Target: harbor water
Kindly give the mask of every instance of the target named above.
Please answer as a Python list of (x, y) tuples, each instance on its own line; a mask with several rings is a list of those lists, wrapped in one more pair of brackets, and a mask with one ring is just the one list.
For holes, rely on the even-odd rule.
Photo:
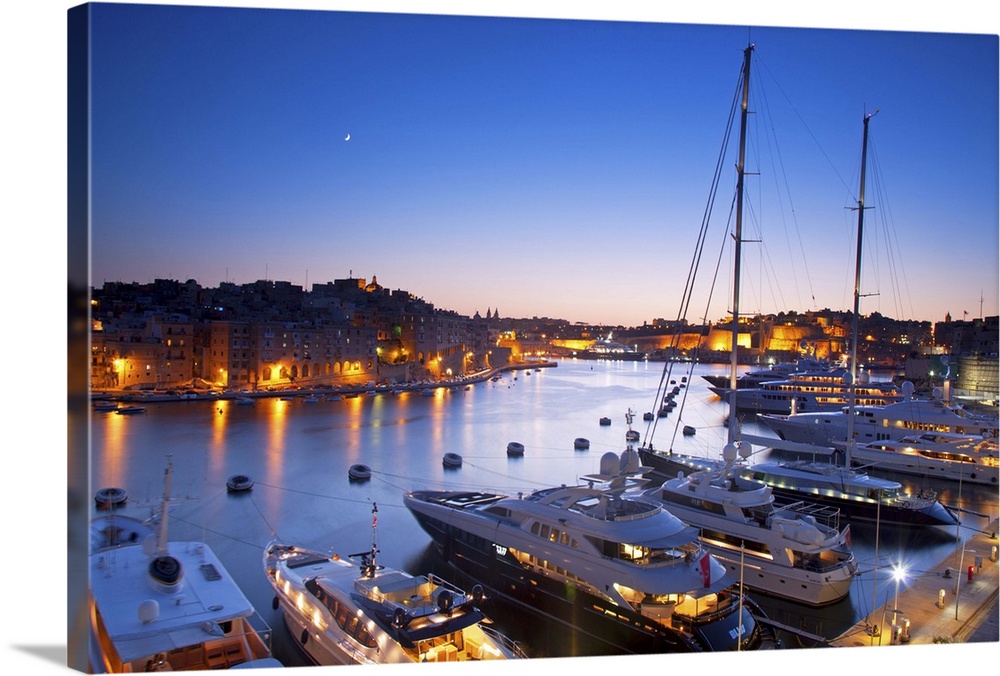
[[(575, 483), (582, 475), (598, 472), (602, 454), (623, 451), (627, 411), (635, 411), (634, 427), (646, 435), (643, 413), (654, 409), (665, 366), (662, 362), (632, 362), (559, 360), (555, 366), (508, 371), (495, 380), (437, 388), (430, 397), (417, 390), (312, 401), (303, 396), (258, 398), (248, 405), (232, 400), (195, 400), (144, 404), (147, 410), (138, 416), (91, 412), (91, 488), (122, 487), (129, 496), (121, 512), (146, 518), (162, 495), (167, 455), (174, 464), (170, 534), (171, 540), (201, 540), (211, 545), (274, 632), (274, 654), (288, 666), (307, 664), (272, 606), (273, 595), (263, 572), (262, 551), (271, 539), (344, 555), (368, 550), (376, 534), (381, 564), (415, 573), (434, 572), (463, 581), (444, 568), (429, 539), (403, 505), (403, 492), (416, 488), (478, 488), (525, 493), (540, 487)], [(794, 630), (781, 633), (785, 647), (812, 647), (816, 636), (834, 638), (881, 605), (896, 588), (890, 567), (899, 563), (915, 574), (931, 569), (998, 514), (997, 488), (942, 483), (930, 484), (920, 478), (888, 475), (915, 490), (934, 488), (944, 504), (960, 508), (961, 526), (918, 529), (851, 525), (852, 544), (861, 570), (847, 599), (826, 608), (815, 608), (754, 594), (771, 619)], [(677, 398), (685, 403), (656, 422), (653, 447), (718, 458), (727, 438), (727, 405), (709, 391), (702, 374), (729, 372), (726, 365), (671, 363), (668, 378), (687, 386)], [(488, 610), (499, 629), (522, 643), (533, 658), (584, 655), (585, 647), (569, 645), (550, 629), (534, 626), (529, 618), (509, 615), (499, 602)], [(253, 478), (252, 491), (228, 493), (226, 479), (238, 473)], [(363, 482), (350, 481), (347, 469), (357, 462), (370, 466), (372, 478)], [(449, 451), (463, 456), (461, 468), (445, 468), (441, 460)], [(748, 420), (741, 426), (749, 434), (774, 437), (767, 429)], [(505, 449), (511, 440), (524, 444), (524, 456), (510, 458)], [(758, 460), (784, 453), (756, 447)], [(590, 441), (589, 449), (577, 450), (573, 441), (582, 436)], [(695, 435), (681, 435), (682, 425), (694, 426)], [(377, 529), (373, 529), (373, 504), (378, 504)]]

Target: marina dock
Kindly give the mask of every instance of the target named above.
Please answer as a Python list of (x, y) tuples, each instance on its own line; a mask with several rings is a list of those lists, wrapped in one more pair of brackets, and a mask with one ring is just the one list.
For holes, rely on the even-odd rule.
[[(891, 579), (883, 583), (889, 591), (886, 602), (875, 609), (869, 618), (861, 620), (850, 629), (828, 643), (833, 647), (949, 643), (966, 643), (981, 625), (997, 613), (1000, 572), (997, 561), (998, 541), (998, 519), (993, 519), (987, 527), (965, 541), (964, 548), (958, 547), (935, 566), (916, 576), (907, 576), (898, 583), (898, 612), (894, 613), (896, 598)], [(994, 618), (992, 640), (998, 640)], [(899, 620), (894, 623), (893, 616), (898, 614)], [(879, 627), (873, 632), (872, 625)]]

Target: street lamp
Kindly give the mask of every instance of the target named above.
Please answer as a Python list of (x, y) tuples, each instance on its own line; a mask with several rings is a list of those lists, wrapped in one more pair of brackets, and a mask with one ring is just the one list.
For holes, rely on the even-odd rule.
[(906, 573), (906, 569), (898, 563), (893, 567), (893, 577), (895, 581), (895, 591), (894, 608), (893, 612), (895, 621), (895, 615), (899, 613), (898, 604), (899, 584), (901, 580), (905, 579)]
[(895, 593), (892, 626), (892, 634), (891, 643), (898, 643), (900, 639), (900, 633), (902, 628), (899, 622), (899, 612), (898, 604), (899, 584), (901, 580), (905, 579), (906, 569), (897, 562), (893, 568), (893, 577), (895, 581)]

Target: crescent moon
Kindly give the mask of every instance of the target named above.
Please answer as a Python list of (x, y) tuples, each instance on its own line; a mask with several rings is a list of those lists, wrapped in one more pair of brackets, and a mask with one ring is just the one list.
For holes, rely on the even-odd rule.
[(347, 141), (351, 140), (350, 139), (350, 134), (348, 133), (344, 140)]

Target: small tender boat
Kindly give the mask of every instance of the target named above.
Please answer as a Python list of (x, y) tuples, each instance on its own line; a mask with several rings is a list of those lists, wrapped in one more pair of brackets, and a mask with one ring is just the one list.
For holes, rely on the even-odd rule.
[(93, 403), (93, 410), (96, 412), (109, 412), (118, 410), (118, 405), (116, 402), (106, 401), (98, 401)]
[(692, 436), (696, 434), (696, 428), (690, 425), (684, 425), (682, 429), (683, 435), (688, 436)]
[(508, 456), (522, 456), (524, 453), (524, 446), (521, 442), (512, 441), (508, 443), (506, 451)]
[(251, 477), (241, 474), (237, 474), (229, 477), (226, 483), (228, 492), (242, 492), (252, 489), (254, 483)]
[(607, 426), (611, 425), (611, 419), (608, 417), (601, 417), (598, 423), (602, 426)]
[(147, 410), (145, 407), (136, 405), (129, 405), (116, 408), (114, 412), (119, 415), (127, 415), (143, 413)]
[(364, 464), (359, 463), (350, 465), (348, 473), (350, 481), (364, 481), (370, 479), (371, 475), (370, 467)]
[(516, 643), (494, 629), (480, 608), (485, 598), (483, 588), (477, 584), (470, 595), (435, 575), (411, 575), (403, 571), (376, 564), (377, 544), (375, 532), (377, 506), (373, 504), (372, 550), (344, 557), (309, 550), (273, 541), (266, 547), (263, 561), (266, 575), (275, 592), (274, 607), (281, 609), (286, 625), (308, 658), (317, 665), (386, 664), (429, 662), (456, 662), (527, 657)]
[(442, 463), (445, 468), (457, 468), (462, 466), (463, 461), (462, 456), (457, 453), (452, 452), (448, 452), (444, 454)]
[(106, 487), (98, 490), (95, 494), (95, 502), (98, 509), (112, 509), (124, 505), (127, 501), (128, 496), (126, 491), (122, 488), (118, 487)]
[(654, 419), (654, 415), (652, 412), (648, 411), (643, 413), (643, 420), (649, 422), (647, 421), (651, 421)]
[(574, 440), (574, 448), (578, 450), (584, 450), (589, 449), (590, 445), (590, 441), (585, 438), (579, 437)]

